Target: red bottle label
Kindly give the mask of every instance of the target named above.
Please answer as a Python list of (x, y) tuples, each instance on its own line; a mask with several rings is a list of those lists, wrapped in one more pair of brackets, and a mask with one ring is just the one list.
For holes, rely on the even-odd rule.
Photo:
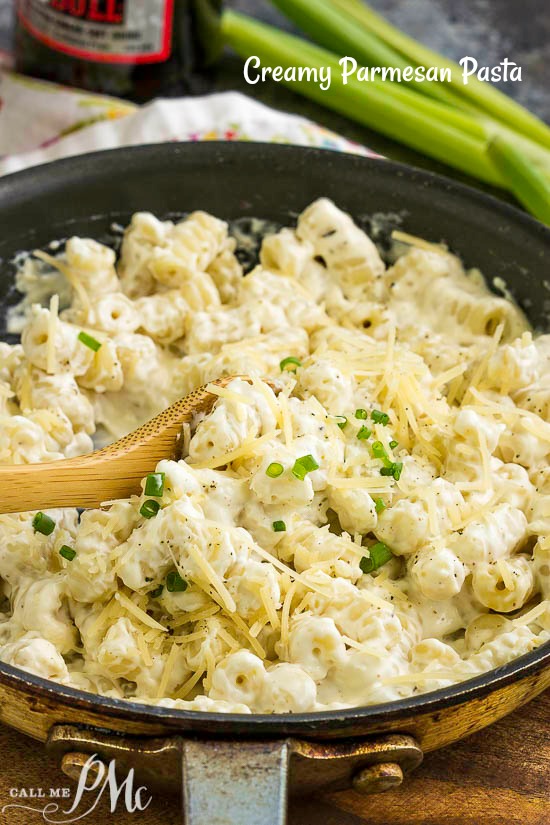
[(171, 48), (174, 0), (16, 0), (18, 17), (24, 27), (38, 40), (53, 49), (84, 60), (107, 63), (126, 63), (130, 64), (162, 62), (170, 58)]

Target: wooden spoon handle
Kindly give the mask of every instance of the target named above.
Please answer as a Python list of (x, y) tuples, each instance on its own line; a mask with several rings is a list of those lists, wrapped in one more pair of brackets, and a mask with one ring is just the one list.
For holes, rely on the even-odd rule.
[[(184, 422), (190, 422), (195, 414), (210, 411), (217, 397), (205, 387), (201, 387), (169, 407), (157, 416), (127, 436), (100, 450), (80, 457), (52, 462), (21, 465), (0, 465), (0, 514), (58, 507), (97, 507), (103, 502), (139, 493), (141, 479), (154, 469), (159, 460), (179, 457), (180, 452), (178, 442)], [(215, 383), (223, 385), (233, 379), (227, 378)]]
[(38, 464), (0, 466), (0, 513), (22, 512), (41, 508), (64, 507), (96, 507), (105, 501), (125, 497), (140, 492), (140, 481), (147, 473), (152, 471), (160, 459), (175, 457), (175, 449), (178, 436), (181, 432), (183, 420), (180, 415), (180, 420), (169, 426), (155, 438), (151, 438), (146, 444), (137, 444), (123, 452), (112, 452), (113, 445), (85, 456), (70, 459)]
[(147, 473), (152, 471), (160, 459), (173, 457), (176, 438), (176, 433), (155, 445), (151, 444), (146, 452), (137, 450), (122, 456), (116, 456), (106, 459), (103, 449), (87, 456), (54, 462), (26, 465), (0, 465), (0, 513), (10, 513), (57, 507), (96, 507), (105, 501), (129, 496), (140, 491), (140, 481)]

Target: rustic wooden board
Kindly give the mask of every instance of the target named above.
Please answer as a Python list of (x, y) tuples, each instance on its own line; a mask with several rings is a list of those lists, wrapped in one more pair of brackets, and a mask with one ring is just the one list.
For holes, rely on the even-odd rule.
[[(550, 691), (500, 722), (456, 745), (428, 755), (423, 764), (399, 790), (369, 797), (362, 797), (350, 791), (291, 804), (289, 825), (444, 825), (550, 825)], [(74, 788), (74, 784), (63, 776), (51, 756), (46, 755), (42, 745), (0, 726), (0, 809), (11, 801), (10, 788)], [(120, 808), (112, 815), (107, 801), (102, 801), (92, 814), (80, 821), (89, 825), (112, 822), (118, 825), (176, 825), (180, 823), (178, 799), (155, 798), (144, 813), (127, 814)], [(40, 813), (12, 810), (0, 815), (0, 825), (41, 825), (44, 821)]]

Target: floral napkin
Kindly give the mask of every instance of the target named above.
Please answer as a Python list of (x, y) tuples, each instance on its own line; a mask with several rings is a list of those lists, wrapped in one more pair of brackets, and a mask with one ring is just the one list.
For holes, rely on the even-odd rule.
[(283, 143), (329, 148), (358, 154), (374, 156), (372, 152), (304, 118), (274, 110), (240, 93), (228, 92), (199, 97), (176, 99), (159, 99), (140, 107), (122, 100), (78, 91), (21, 76), (5, 70), (0, 74), (0, 175), (56, 159), (108, 148), (168, 141), (237, 140)]

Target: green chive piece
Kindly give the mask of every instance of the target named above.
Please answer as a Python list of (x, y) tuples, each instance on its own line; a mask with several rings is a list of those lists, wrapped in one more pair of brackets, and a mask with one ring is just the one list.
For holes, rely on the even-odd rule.
[(378, 542), (369, 548), (369, 554), (374, 563), (376, 569), (377, 568), (385, 564), (393, 558), (393, 554), (390, 548), (384, 542)]
[(359, 430), (357, 434), (357, 439), (362, 440), (368, 439), (371, 436), (372, 432), (369, 428), (363, 425)]
[(266, 471), (266, 475), (271, 478), (276, 478), (280, 476), (284, 471), (283, 465), (277, 462), (273, 462), (268, 465)]
[(146, 496), (162, 497), (164, 492), (164, 488), (165, 472), (159, 473), (151, 473), (147, 475), (144, 492)]
[(355, 418), (358, 419), (362, 420), (366, 420), (368, 416), (367, 411), (364, 409), (360, 408), (355, 411)]
[(286, 530), (286, 523), (282, 520), (275, 520), (272, 525), (274, 532), (285, 532)]
[(375, 441), (372, 445), (372, 451), (374, 456), (378, 458), (382, 458), (387, 456), (385, 449), (381, 441)]
[(361, 558), (359, 565), (363, 573), (369, 573), (377, 569), (385, 564), (393, 558), (393, 553), (387, 545), (381, 542), (377, 542), (373, 546), (369, 548), (369, 555)]
[(160, 597), (162, 594), (164, 590), (164, 585), (162, 584), (161, 583), (158, 587), (148, 593), (150, 597), (155, 599)]
[(55, 528), (55, 521), (48, 515), (40, 511), (33, 517), (32, 525), (35, 531), (44, 535), (45, 536), (51, 535)]
[(348, 422), (348, 420), (346, 416), (340, 415), (342, 416), (335, 416), (335, 418), (339, 419), (336, 423), (339, 428), (343, 430), (346, 426)]
[(400, 479), (403, 467), (403, 466), (402, 462), (395, 462), (393, 465), (393, 476), (396, 481)]
[(386, 506), (384, 502), (381, 498), (376, 498), (375, 501), (375, 509), (377, 514), (381, 513), (385, 508), (386, 510)]
[(166, 587), (169, 592), (185, 592), (189, 584), (175, 571), (171, 571), (166, 578)]
[(97, 352), (101, 348), (102, 344), (94, 338), (83, 331), (81, 331), (78, 336), (78, 340), (86, 346), (95, 352)]
[(383, 476), (392, 476), (397, 481), (400, 479), (403, 467), (402, 462), (390, 462), (389, 466), (385, 466), (380, 469), (380, 474)]
[(76, 556), (76, 551), (72, 548), (64, 544), (59, 550), (59, 554), (68, 561), (73, 561)]
[(386, 427), (390, 420), (388, 414), (384, 412), (377, 410), (373, 410), (371, 413), (371, 418), (376, 424), (381, 424)]
[[(302, 366), (301, 361), (297, 358), (293, 356), (289, 356), (280, 361), (280, 368), (281, 372), (286, 371), (288, 366), (292, 365), (296, 367)], [(296, 369), (291, 370), (287, 370), (296, 373)]]
[(384, 465), (384, 466), (381, 470), (381, 474), (386, 476), (392, 475), (393, 462), (390, 460), (385, 448), (381, 441), (375, 441), (372, 445), (372, 450), (374, 457), (381, 459)]
[(368, 574), (374, 570), (374, 566), (372, 560), (369, 556), (363, 556), (359, 562), (359, 566), (361, 570), (364, 574)]
[(389, 444), (390, 448), (393, 450), (397, 447), (398, 447), (398, 441), (394, 440), (391, 440)]
[(390, 463), (387, 453), (383, 444), (379, 441), (375, 441), (372, 445), (372, 450), (374, 457), (378, 458), (383, 460), (385, 466), (389, 466)]
[(300, 480), (304, 480), (307, 474), (318, 469), (319, 465), (311, 454), (308, 454), (297, 459), (292, 469), (292, 472), (295, 477)]
[(160, 506), (159, 502), (152, 500), (146, 500), (142, 505), (139, 511), (141, 515), (145, 518), (149, 519), (155, 517), (159, 510), (160, 510)]

